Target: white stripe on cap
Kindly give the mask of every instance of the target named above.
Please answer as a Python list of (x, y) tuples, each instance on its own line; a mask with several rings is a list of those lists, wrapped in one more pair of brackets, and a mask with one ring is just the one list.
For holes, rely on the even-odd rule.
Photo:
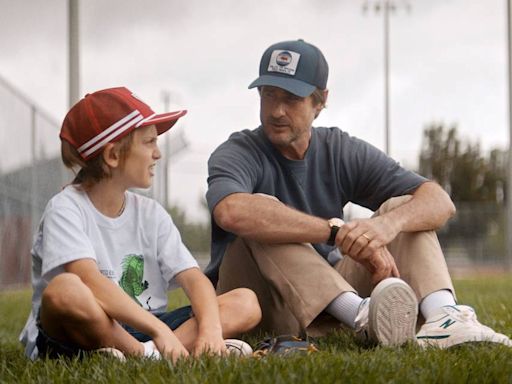
[(108, 135), (119, 127), (135, 117), (141, 113), (137, 110), (134, 110), (133, 112), (118, 121), (99, 134), (95, 136), (77, 149), (80, 153), (84, 151), (89, 147), (93, 145), (107, 135)]
[(145, 118), (139, 122), (137, 123), (136, 127), (139, 127), (148, 120), (152, 118), (152, 117), (156, 115), (156, 113), (154, 113), (149, 116)]
[(183, 113), (183, 109), (178, 111), (165, 113), (164, 114), (156, 115), (155, 113), (145, 118), (137, 124), (137, 127), (141, 126), (141, 125), (149, 122), (150, 123), (157, 123), (161, 120), (166, 120), (175, 116), (179, 116)]
[[(117, 129), (113, 130), (111, 129), (113, 126), (110, 127), (105, 131), (95, 137), (88, 142), (92, 144), (97, 143), (89, 148), (85, 145), (80, 148), (85, 147), (81, 152), (79, 149), (79, 153), (86, 157), (87, 157), (106, 144), (110, 142), (117, 137), (143, 119), (142, 115), (138, 111), (134, 111), (138, 113), (136, 114), (133, 113), (128, 116), (132, 115), (136, 116), (130, 120), (123, 125), (119, 127), (119, 122), (115, 124)], [(105, 137), (104, 133), (108, 131), (112, 133)], [(104, 139), (98, 142), (99, 135), (101, 140), (102, 137)], [(122, 119), (122, 120), (126, 120), (126, 117)]]

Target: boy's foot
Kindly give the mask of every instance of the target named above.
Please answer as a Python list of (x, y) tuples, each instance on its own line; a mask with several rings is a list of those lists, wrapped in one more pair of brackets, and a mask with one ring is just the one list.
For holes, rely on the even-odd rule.
[(475, 312), (471, 307), (463, 305), (457, 305), (453, 306), (445, 306), (441, 308), (439, 313), (427, 320), (416, 336), (418, 344), (423, 347), (431, 346), (441, 348), (447, 348), (456, 345), (468, 342), (487, 342), (500, 343), (512, 347), (512, 341), (506, 336), (496, 332), (490, 328), (478, 322)]
[(152, 340), (150, 340), (146, 342), (142, 342), (142, 344), (144, 348), (144, 352), (143, 357), (148, 359), (157, 360), (161, 360), (161, 354)]
[(226, 339), (224, 340), (226, 347), (227, 351), (229, 355), (238, 356), (249, 356), (253, 354), (253, 350), (251, 346), (247, 343), (241, 340), (235, 339)]
[(102, 348), (94, 350), (95, 353), (98, 353), (107, 356), (115, 358), (123, 362), (127, 361), (126, 360), (125, 355), (119, 350), (115, 348), (109, 347), (104, 347), (106, 348)]
[(409, 285), (399, 278), (387, 278), (380, 282), (374, 289), (370, 298), (364, 299), (360, 306), (358, 314), (355, 321), (357, 333), (367, 340), (376, 342), (385, 346), (398, 346), (403, 344), (409, 340), (415, 340), (415, 330), (418, 312), (418, 305), (415, 293)]

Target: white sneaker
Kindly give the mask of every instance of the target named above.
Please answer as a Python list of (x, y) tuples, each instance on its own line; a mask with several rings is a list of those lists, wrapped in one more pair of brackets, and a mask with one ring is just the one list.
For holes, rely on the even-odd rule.
[(152, 340), (150, 340), (146, 342), (142, 342), (142, 344), (144, 348), (144, 352), (143, 357), (148, 359), (157, 360), (161, 360), (162, 358), (160, 352)]
[(94, 350), (94, 352), (99, 353), (103, 355), (115, 358), (121, 361), (121, 362), (125, 362), (126, 358), (124, 354), (119, 350), (115, 348), (111, 347), (104, 347), (106, 348), (101, 348)]
[(415, 293), (407, 283), (398, 278), (387, 278), (380, 282), (374, 289), (370, 297), (363, 300), (360, 306), (358, 314), (355, 321), (356, 327), (356, 332), (367, 339), (378, 343), (385, 346), (396, 346), (401, 345), (408, 341), (415, 339), (416, 324), (418, 312), (418, 304)]
[(225, 339), (224, 341), (229, 355), (237, 356), (241, 357), (242, 356), (249, 356), (253, 354), (253, 350), (251, 346), (247, 343), (241, 340), (235, 339)]
[(452, 346), (468, 342), (487, 342), (500, 343), (512, 347), (512, 341), (506, 336), (496, 332), (490, 328), (478, 322), (475, 312), (471, 307), (463, 305), (457, 305), (453, 306), (445, 306), (441, 308), (439, 313), (426, 321), (416, 336), (418, 344), (423, 347), (431, 346), (441, 348), (448, 348)]

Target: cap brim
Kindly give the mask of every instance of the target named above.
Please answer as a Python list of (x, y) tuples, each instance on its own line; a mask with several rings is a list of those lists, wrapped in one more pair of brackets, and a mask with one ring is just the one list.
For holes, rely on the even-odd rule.
[(183, 116), (187, 113), (187, 110), (182, 110), (160, 114), (156, 114), (151, 117), (143, 122), (140, 126), (144, 126), (155, 125), (157, 130), (158, 135), (162, 134), (168, 130)]
[(249, 85), (249, 89), (262, 86), (273, 86), (281, 88), (300, 97), (308, 97), (315, 91), (316, 87), (297, 79), (285, 77), (268, 75), (262, 75), (254, 81)]

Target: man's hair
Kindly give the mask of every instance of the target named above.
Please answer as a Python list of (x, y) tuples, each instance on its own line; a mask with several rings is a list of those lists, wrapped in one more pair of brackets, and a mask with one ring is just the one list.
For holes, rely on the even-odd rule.
[[(111, 177), (111, 169), (106, 163), (101, 152), (96, 156), (88, 160), (84, 160), (73, 146), (67, 140), (61, 140), (61, 155), (64, 165), (74, 172), (75, 177), (71, 184), (78, 185), (85, 190), (89, 189), (95, 184), (104, 179)], [(119, 140), (114, 144), (119, 145), (120, 161), (122, 167), (130, 151), (133, 140), (133, 133), (136, 131), (131, 131), (129, 134)]]
[[(316, 88), (314, 92), (311, 95), (313, 102), (315, 106), (320, 104), (322, 108), (321, 109), (327, 108), (326, 107), (326, 94), (325, 90), (320, 89)], [(321, 111), (321, 110), (315, 114), (315, 120), (319, 115)]]
[(311, 95), (313, 99), (314, 104), (316, 105), (321, 104), (325, 109), (326, 105), (326, 97), (325, 90), (322, 90), (318, 88), (316, 88), (314, 92)]
[[(326, 94), (325, 90), (320, 89), (316, 88), (314, 92), (310, 95), (312, 97), (312, 101), (314, 105), (314, 106), (321, 105), (322, 109), (326, 108)], [(259, 93), (261, 96), (261, 91), (264, 86), (261, 86), (257, 87)], [(321, 110), (315, 114), (315, 120), (319, 115), (321, 111)]]

